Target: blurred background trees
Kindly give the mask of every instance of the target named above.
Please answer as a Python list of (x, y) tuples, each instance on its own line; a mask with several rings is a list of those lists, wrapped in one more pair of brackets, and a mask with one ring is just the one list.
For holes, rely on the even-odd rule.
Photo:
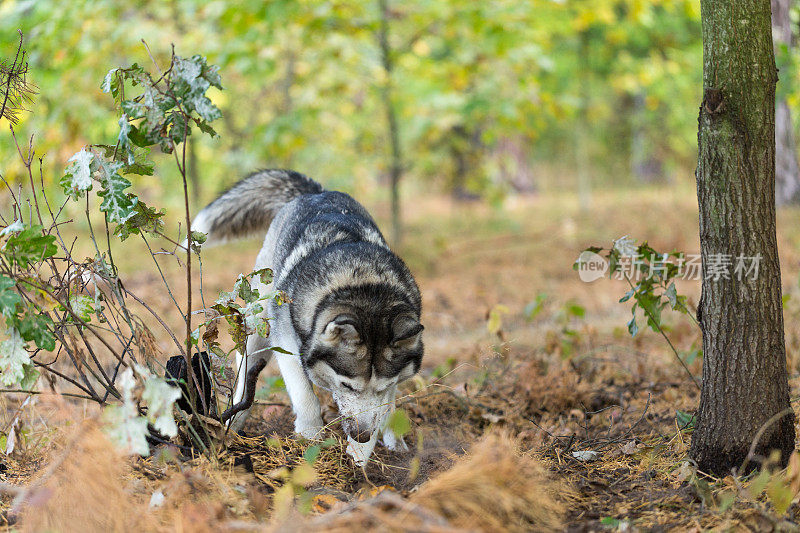
[[(197, 203), (205, 201), (247, 172), (260, 167), (289, 167), (310, 174), (328, 186), (387, 200), (394, 174), (403, 198), (422, 190), (496, 201), (511, 193), (579, 191), (583, 203), (591, 201), (591, 190), (695, 179), (697, 110), (701, 97), (702, 50), (698, 0), (549, 0), (476, 2), (271, 0), (214, 1), (8, 0), (0, 5), (1, 57), (13, 57), (18, 27), (25, 33), (32, 81), (40, 88), (33, 114), (25, 115), (17, 129), (23, 137), (34, 132), (55, 177), (70, 154), (89, 139), (111, 138), (117, 126), (98, 85), (111, 65), (151, 61), (140, 40), (145, 39), (156, 58), (165, 63), (173, 42), (177, 52), (200, 51), (221, 68), (226, 87), (210, 95), (223, 112), (217, 139), (197, 139), (190, 144), (190, 166)], [(793, 118), (798, 117), (794, 47), (784, 46), (779, 92)], [(145, 198), (157, 195), (178, 201), (169, 176), (154, 176), (135, 184)], [(18, 179), (11, 144), (0, 145), (4, 177)], [(797, 14), (789, 8), (789, 34)], [(393, 113), (397, 123), (393, 130), (387, 122)]]
[(787, 89), (792, 86), (791, 50), (794, 44), (794, 35), (792, 17), (793, 0), (771, 0), (772, 20), (772, 32), (776, 58), (776, 63), (779, 69), (779, 78), (786, 78), (787, 83), (783, 84), (777, 93), (775, 106), (776, 142), (776, 201), (778, 205), (797, 204), (800, 200), (800, 168), (798, 164), (794, 131), (792, 123), (792, 115), (787, 100)]

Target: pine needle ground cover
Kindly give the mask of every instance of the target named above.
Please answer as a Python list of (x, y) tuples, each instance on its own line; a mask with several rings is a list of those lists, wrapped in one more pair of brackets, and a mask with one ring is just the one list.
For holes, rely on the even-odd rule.
[[(292, 413), (274, 369), (264, 372), (255, 410), (242, 436), (229, 436), (214, 459), (174, 444), (158, 445), (149, 458), (122, 458), (97, 426), (99, 414), (87, 402), (38, 395), (20, 418), (20, 402), (10, 395), (1, 396), (5, 426), (13, 424), (17, 435), (2, 460), (3, 520), (24, 530), (95, 531), (344, 531), (367, 529), (387, 531), (469, 531), (736, 530), (794, 530), (799, 519), (800, 463), (795, 457), (784, 471), (771, 467), (768, 458), (747, 478), (705, 476), (686, 461), (698, 393), (659, 336), (647, 331), (631, 338), (625, 326), (630, 309), (618, 303), (624, 287), (613, 279), (587, 286), (570, 269), (578, 250), (609, 235), (658, 235), (653, 244), (662, 249), (696, 250), (695, 208), (689, 189), (683, 194), (641, 190), (630, 213), (619, 214), (614, 193), (598, 198), (591, 213), (581, 213), (570, 196), (546, 204), (535, 197), (501, 214), (481, 206), (452, 208), (448, 200), (432, 199), (415, 206), (405, 256), (420, 280), (424, 297), (427, 353), (421, 374), (403, 386), (398, 402), (408, 419), (407, 452), (390, 452), (380, 448), (365, 469), (356, 468), (345, 452), (334, 404), (322, 393), (324, 421), (330, 425), (322, 441), (308, 441), (292, 436)], [(798, 213), (781, 211), (779, 221), (787, 320), (795, 316), (799, 257), (793, 246), (800, 238), (788, 221)], [(218, 256), (208, 253), (204, 266), (208, 291), (230, 287), (230, 270), (248, 270), (252, 243), (237, 243)], [(677, 317), (666, 322), (669, 335), (682, 354), (689, 355), (700, 339), (695, 326)], [(131, 286), (143, 291), (153, 306), (168, 310), (170, 303), (151, 279), (123, 261), (122, 269), (129, 269)], [(787, 347), (793, 397), (800, 394), (799, 337), (787, 327)], [(686, 281), (679, 291), (696, 303), (697, 287)], [(152, 341), (168, 357), (170, 344), (156, 334)], [(701, 357), (685, 361), (696, 376), (701, 372)], [(179, 276), (181, 271), (165, 269), (165, 276)], [(445, 235), (449, 245), (435, 245)]]

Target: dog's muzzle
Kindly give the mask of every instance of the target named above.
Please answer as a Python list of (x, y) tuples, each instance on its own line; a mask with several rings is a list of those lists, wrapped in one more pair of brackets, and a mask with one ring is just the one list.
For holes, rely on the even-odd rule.
[(356, 442), (362, 444), (369, 442), (374, 432), (361, 425), (355, 420), (345, 420), (343, 423), (343, 427), (347, 435)]

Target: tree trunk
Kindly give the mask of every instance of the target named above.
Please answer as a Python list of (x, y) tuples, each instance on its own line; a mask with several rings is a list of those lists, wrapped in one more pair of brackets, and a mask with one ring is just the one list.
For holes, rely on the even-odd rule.
[[(722, 476), (743, 464), (753, 443), (755, 454), (768, 457), (770, 450), (781, 450), (784, 464), (794, 448), (794, 417), (789, 404), (782, 310), (780, 274), (775, 229), (775, 182), (774, 103), (777, 77), (771, 35), (769, 0), (701, 0), (704, 53), (704, 97), (699, 116), (699, 157), (696, 175), (700, 218), (700, 236), (703, 265), (702, 296), (698, 310), (703, 336), (704, 361), (701, 398), (690, 452), (700, 470)], [(759, 264), (757, 274), (737, 275), (735, 267), (739, 256), (755, 258), (744, 265)], [(730, 260), (728, 276), (715, 276), (713, 267), (724, 264), (725, 257)]]
[(631, 97), (631, 102), (629, 116), (631, 126), (630, 159), (630, 172), (637, 182), (644, 183), (660, 183), (665, 181), (663, 169), (661, 162), (652, 152), (653, 143), (649, 140), (646, 125), (646, 119), (645, 90), (641, 89)]
[[(783, 205), (800, 203), (800, 172), (796, 151), (796, 146), (790, 111), (784, 95), (779, 94), (776, 100), (776, 201), (779, 206)], [(792, 25), (790, 15), (790, 0), (771, 0), (772, 12), (773, 40), (776, 49), (792, 46)]]
[(790, 110), (785, 98), (778, 98), (776, 102), (776, 113), (775, 117), (776, 129), (775, 135), (776, 139), (776, 201), (779, 206), (800, 203), (800, 170), (796, 153), (796, 146)]
[(590, 170), (591, 165), (589, 151), (589, 137), (588, 133), (591, 127), (588, 116), (591, 95), (589, 84), (590, 67), (589, 60), (590, 47), (588, 31), (584, 30), (579, 34), (580, 42), (578, 56), (578, 60), (580, 76), (580, 104), (578, 126), (575, 131), (575, 154), (577, 170), (577, 189), (580, 209), (587, 212), (591, 205), (592, 189)]
[(391, 149), (390, 172), (391, 202), (392, 232), (392, 238), (394, 245), (399, 245), (402, 238), (402, 223), (401, 219), (399, 186), (403, 170), (402, 155), (397, 117), (392, 91), (393, 60), (388, 38), (389, 26), (389, 13), (388, 0), (379, 0), (380, 18), (380, 27), (378, 35), (378, 40), (385, 77), (382, 93), (383, 106), (386, 114), (389, 140)]

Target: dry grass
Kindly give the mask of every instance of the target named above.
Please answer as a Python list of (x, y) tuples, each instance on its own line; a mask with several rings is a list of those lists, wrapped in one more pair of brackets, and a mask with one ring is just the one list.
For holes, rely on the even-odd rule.
[(594, 391), (589, 383), (565, 361), (559, 361), (552, 364), (545, 364), (540, 360), (528, 358), (517, 362), (512, 368), (505, 372), (496, 387), (497, 393), (503, 398), (516, 398), (520, 415), (531, 418), (546, 412), (557, 414), (591, 405)]
[(321, 486), (344, 490), (352, 487), (356, 478), (356, 469), (346, 452), (346, 442), (334, 436), (335, 443), (328, 444), (296, 438), (292, 436), (278, 436), (268, 437), (264, 436), (246, 437), (233, 434), (227, 448), (221, 457), (220, 466), (227, 469), (240, 467), (244, 470), (252, 473), (260, 482), (274, 490), (283, 485), (283, 480), (277, 475), (280, 468), (294, 468), (307, 463), (304, 455), (311, 446), (319, 446), (319, 451), (313, 463), (317, 483)]
[(130, 479), (130, 468), (127, 460), (118, 454), (92, 418), (82, 422), (70, 431), (65, 431), (64, 438), (57, 440), (66, 444), (53, 450), (51, 463), (40, 475), (33, 478), (29, 491), (24, 499), (21, 518), (23, 529), (30, 532), (53, 531), (115, 532), (152, 529), (155, 523), (146, 512), (147, 508), (129, 489), (125, 480)]
[(375, 496), (347, 504), (341, 504), (325, 514), (297, 523), (285, 523), (278, 527), (278, 531), (424, 531), (436, 532), (457, 531), (511, 532), (534, 531), (556, 531), (562, 527), (565, 514), (564, 499), (571, 497), (571, 492), (565, 484), (554, 480), (538, 460), (520, 451), (517, 440), (504, 433), (494, 432), (488, 434), (475, 443), (465, 457), (456, 460), (451, 468), (438, 474), (423, 484), (406, 499), (391, 490), (384, 490)]
[(445, 519), (421, 506), (410, 502), (394, 492), (387, 490), (371, 498), (341, 505), (322, 515), (304, 519), (298, 516), (286, 521), (275, 527), (274, 531), (282, 533), (295, 531), (345, 533), (356, 531), (414, 532), (437, 533), (452, 533), (465, 530), (450, 525)]
[(456, 462), (452, 468), (432, 478), (410, 497), (410, 501), (426, 508), (445, 518), (453, 525), (467, 529), (476, 528), (486, 531), (553, 531), (562, 527), (565, 514), (565, 506), (563, 500), (570, 492), (565, 484), (555, 481), (538, 460), (519, 451), (517, 442), (507, 434), (490, 433), (475, 444), (465, 458)]
[[(781, 520), (800, 521), (800, 506), (795, 502), (783, 517), (775, 517), (763, 500), (739, 500), (727, 509), (703, 503), (695, 483), (678, 475), (692, 434), (675, 426), (675, 410), (693, 411), (699, 398), (659, 336), (643, 331), (632, 340), (624, 329), (631, 310), (617, 302), (626, 287), (610, 279), (587, 285), (578, 281), (570, 266), (581, 247), (605, 243), (623, 234), (649, 239), (654, 248), (697, 252), (696, 203), (689, 188), (672, 190), (599, 193), (590, 212), (581, 214), (573, 198), (534, 198), (499, 212), (480, 206), (456, 211), (440, 199), (428, 199), (410, 208), (408, 242), (401, 251), (420, 281), (425, 306), (426, 350), (421, 382), (407, 384), (401, 404), (410, 414), (413, 430), (406, 440), (412, 451), (398, 454), (379, 449), (365, 473), (354, 467), (339, 443), (321, 449), (315, 462), (316, 480), (306, 487), (313, 498), (308, 516), (295, 509), (288, 520), (275, 518), (275, 493), (286, 485), (285, 471), (304, 464), (303, 453), (313, 444), (293, 438), (291, 412), (283, 393), (258, 408), (248, 428), (253, 437), (233, 438), (217, 458), (121, 459), (92, 423), (67, 424), (85, 417), (78, 409), (52, 417), (39, 404), (21, 419), (26, 434), (12, 455), (3, 459), (2, 482), (34, 485), (19, 524), (28, 530), (83, 531), (254, 531), (272, 529), (284, 531), (377, 531), (540, 530), (601, 531), (616, 520), (647, 530), (764, 529), (783, 527)], [(791, 222), (798, 212), (781, 211), (779, 225), (784, 294), (793, 295), (785, 311), (791, 372), (800, 367), (800, 341), (794, 326), (800, 318), (798, 275), (800, 263), (800, 231)], [(236, 274), (251, 269), (257, 243), (247, 241), (205, 256), (206, 299), (229, 287)], [(138, 267), (135, 253), (129, 253), (126, 284), (177, 325), (180, 318), (155, 278)], [(568, 300), (585, 307), (586, 316), (573, 321), (570, 354), (561, 349), (564, 323), (558, 318)], [(670, 318), (669, 336), (680, 350), (689, 350), (700, 338), (695, 326)], [(512, 310), (503, 320), (504, 344), (486, 331), (486, 312), (498, 303)], [(159, 359), (173, 355), (171, 341), (157, 325), (148, 324), (154, 337), (147, 337)], [(524, 321), (521, 310), (540, 293), (548, 294), (543, 310), (533, 322)], [(30, 442), (39, 423), (63, 429), (46, 446)], [(735, 487), (731, 480), (706, 480), (717, 502)], [(443, 379), (432, 379), (433, 368), (454, 358), (456, 370)], [(167, 277), (175, 281), (180, 302), (181, 270), (162, 258)], [(699, 283), (683, 282), (678, 289), (696, 302)], [(575, 459), (573, 451), (597, 451), (598, 459), (589, 463)], [(19, 402), (0, 401), (11, 421)], [(165, 498), (160, 506), (149, 508), (150, 498), (159, 491)], [(800, 391), (800, 376), (791, 380), (793, 397)], [(13, 495), (4, 495), (3, 509), (12, 505)], [(700, 358), (691, 369), (700, 372)]]

